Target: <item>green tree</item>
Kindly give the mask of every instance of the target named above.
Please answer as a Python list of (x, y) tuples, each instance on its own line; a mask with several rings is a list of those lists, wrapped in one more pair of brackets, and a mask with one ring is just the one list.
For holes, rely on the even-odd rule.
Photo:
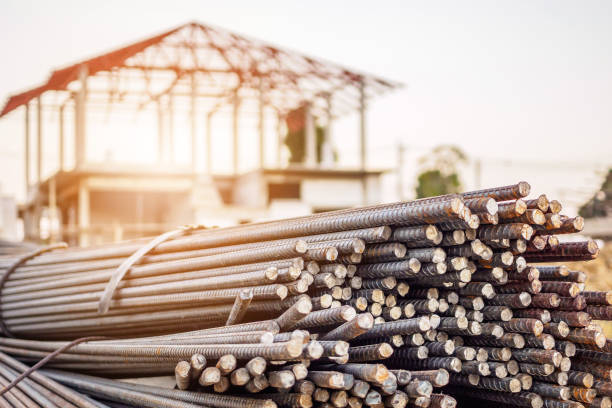
[[(289, 159), (290, 163), (303, 163), (305, 156), (305, 142), (306, 134), (305, 127), (297, 131), (288, 131), (285, 140), (285, 144), (288, 148), (290, 152), (290, 157)], [(324, 127), (316, 126), (315, 132), (316, 136), (317, 158), (317, 162), (321, 162), (322, 158), (322, 148), (324, 140), (325, 131)], [(336, 153), (334, 150), (334, 160), (336, 157)]]
[(462, 188), (461, 182), (458, 173), (458, 165), (467, 162), (467, 157), (461, 149), (456, 146), (448, 145), (442, 145), (435, 148), (429, 153), (419, 160), (421, 170), (417, 178), (417, 185), (416, 190), (417, 198), (421, 198), (460, 192)]
[(609, 169), (605, 179), (600, 188), (591, 199), (581, 206), (578, 212), (580, 216), (585, 218), (602, 217), (612, 216), (612, 169)]

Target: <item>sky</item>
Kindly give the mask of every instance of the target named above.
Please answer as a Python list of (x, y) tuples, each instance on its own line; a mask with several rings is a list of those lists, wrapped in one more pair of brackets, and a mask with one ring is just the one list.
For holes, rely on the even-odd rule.
[[(305, 1), (156, 1), (24, 1), (4, 0), (0, 6), (0, 99), (43, 82), (51, 70), (192, 20), (212, 24), (406, 84), (404, 88), (373, 101), (368, 112), (369, 167), (394, 168), (398, 142), (406, 146), (406, 179), (413, 176), (418, 158), (438, 144), (456, 144), (473, 160), (482, 160), (481, 184), (514, 183), (520, 175), (534, 186), (570, 200), (574, 196), (587, 197), (599, 183), (603, 169), (612, 162), (612, 1), (517, 0), (507, 1)], [(6, 193), (23, 196), (22, 134), (15, 131), (23, 116), (14, 114), (0, 121), (0, 188)], [(349, 117), (334, 128), (334, 143), (345, 152), (340, 161), (353, 165), (356, 151), (354, 127)], [(471, 166), (462, 174), (466, 187), (477, 186)], [(409, 180), (405, 188), (409, 197), (412, 187)]]

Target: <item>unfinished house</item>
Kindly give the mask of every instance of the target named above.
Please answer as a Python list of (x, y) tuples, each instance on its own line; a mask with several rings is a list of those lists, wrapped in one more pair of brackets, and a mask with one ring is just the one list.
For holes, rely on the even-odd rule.
[[(27, 240), (62, 241), (83, 245), (153, 235), (186, 223), (225, 225), (337, 209), (379, 201), (381, 171), (366, 169), (366, 107), (372, 98), (401, 85), (277, 47), (218, 28), (193, 22), (52, 72), (45, 84), (9, 97), (0, 115), (22, 115), (23, 123), (25, 180), (28, 199), (19, 207)], [(330, 124), (336, 117), (357, 112), (360, 130), (353, 136), (360, 164), (353, 168), (339, 168), (333, 161)], [(286, 135), (292, 135), (293, 148), (288, 159)]]

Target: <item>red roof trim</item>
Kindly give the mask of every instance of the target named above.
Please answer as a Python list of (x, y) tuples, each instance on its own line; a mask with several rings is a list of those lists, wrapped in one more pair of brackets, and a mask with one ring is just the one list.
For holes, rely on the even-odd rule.
[(44, 85), (10, 97), (1, 112), (0, 117), (1, 117), (36, 98), (45, 92), (51, 90), (65, 90), (72, 81), (77, 80), (81, 66), (86, 66), (88, 71), (88, 75), (94, 75), (101, 71), (106, 71), (116, 67), (122, 66), (127, 59), (150, 46), (158, 43), (168, 36), (193, 23), (189, 23), (156, 36), (135, 43), (108, 53), (78, 63), (65, 68), (53, 71), (49, 79)]

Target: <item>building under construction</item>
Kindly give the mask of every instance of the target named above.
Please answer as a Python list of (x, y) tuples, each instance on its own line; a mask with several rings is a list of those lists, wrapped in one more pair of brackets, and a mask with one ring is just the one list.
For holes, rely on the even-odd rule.
[[(379, 201), (381, 172), (366, 169), (366, 107), (371, 98), (401, 85), (258, 41), (228, 31), (193, 22), (52, 72), (48, 80), (42, 85), (10, 97), (0, 115), (23, 115), (24, 159), (27, 199), (20, 209), (26, 240), (60, 240), (81, 245), (155, 234), (185, 223), (224, 225), (336, 209)], [(354, 139), (359, 151), (359, 167), (342, 169), (334, 165), (330, 129), (333, 118), (356, 112), (359, 118), (359, 130)], [(282, 154), (287, 134), (301, 134), (302, 150), (298, 163)], [(139, 144), (137, 155), (122, 148), (127, 142)], [(141, 151), (155, 157), (151, 162), (140, 161)], [(255, 147), (245, 155), (239, 147), (245, 143)], [(256, 163), (248, 169), (240, 165), (248, 158)], [(51, 163), (44, 163), (52, 151), (57, 158)]]

